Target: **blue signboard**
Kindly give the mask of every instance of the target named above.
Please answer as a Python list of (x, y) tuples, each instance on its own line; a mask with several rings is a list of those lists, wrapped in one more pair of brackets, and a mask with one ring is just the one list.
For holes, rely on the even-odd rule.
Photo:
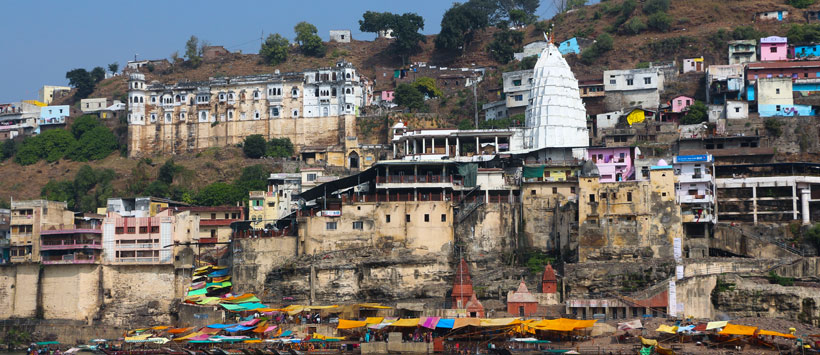
[(676, 158), (677, 162), (704, 162), (708, 161), (708, 155), (684, 155), (682, 156), (677, 156)]

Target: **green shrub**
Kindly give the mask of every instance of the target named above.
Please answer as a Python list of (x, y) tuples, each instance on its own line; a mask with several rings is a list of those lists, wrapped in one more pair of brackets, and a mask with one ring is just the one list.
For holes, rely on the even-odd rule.
[(773, 269), (771, 272), (770, 270), (768, 277), (770, 284), (777, 284), (783, 286), (793, 286), (794, 284), (794, 278), (784, 277), (779, 276)]
[(659, 13), (664, 13), (669, 10), (670, 0), (648, 0), (643, 6), (643, 12), (648, 15)]
[(815, 0), (787, 0), (786, 3), (796, 8), (800, 8), (801, 9), (806, 8), (812, 5), (817, 1)]
[(627, 34), (632, 35), (636, 35), (646, 30), (647, 26), (641, 18), (635, 17), (626, 22), (621, 28), (621, 32)]
[(259, 134), (255, 134), (249, 136), (245, 138), (243, 145), (243, 152), (245, 156), (252, 159), (256, 159), (260, 158), (266, 154), (267, 149), (265, 140), (263, 136)]
[(270, 157), (280, 157), (280, 158), (293, 156), (294, 152), (294, 148), (292, 143), (289, 138), (285, 137), (286, 138), (274, 138), (267, 142), (266, 155)]
[(658, 12), (649, 16), (647, 23), (648, 27), (653, 30), (661, 32), (667, 32), (670, 28), (671, 17), (667, 13), (663, 12)]
[(688, 106), (687, 110), (685, 115), (681, 118), (680, 123), (686, 125), (693, 124), (697, 124), (706, 121), (708, 118), (707, 107), (703, 102), (699, 101), (695, 101), (692, 105)]
[(779, 137), (782, 133), (782, 122), (780, 121), (776, 118), (769, 118), (764, 121), (764, 127), (772, 136)]

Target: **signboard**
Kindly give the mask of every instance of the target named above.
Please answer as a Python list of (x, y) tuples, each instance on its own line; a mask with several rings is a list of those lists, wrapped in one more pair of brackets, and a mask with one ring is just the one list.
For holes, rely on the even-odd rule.
[(339, 210), (322, 210), (324, 211), (320, 211), (320, 216), (331, 217), (340, 217), (341, 215), (341, 211)]
[(668, 311), (669, 315), (673, 316), (677, 315), (677, 311), (676, 288), (676, 283), (673, 279), (673, 281), (669, 281), (668, 294)]
[(681, 238), (674, 238), (673, 243), (673, 251), (674, 259), (678, 262), (680, 262), (682, 258), (682, 243)]
[(708, 160), (708, 155), (683, 155), (681, 156), (677, 156), (676, 159), (677, 162), (707, 162)]
[(682, 265), (677, 265), (676, 268), (676, 280), (679, 280), (683, 278), (684, 276), (684, 266)]

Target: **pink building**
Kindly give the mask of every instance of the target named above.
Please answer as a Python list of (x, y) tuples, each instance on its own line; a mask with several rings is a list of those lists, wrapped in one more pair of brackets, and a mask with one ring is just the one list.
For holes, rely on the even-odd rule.
[(386, 90), (381, 92), (381, 101), (388, 102), (393, 102), (395, 92), (393, 91), (388, 91)]
[(588, 159), (593, 161), (599, 170), (600, 178), (600, 182), (613, 182), (634, 180), (635, 171), (634, 170), (634, 147), (609, 147), (605, 148), (588, 148)]
[(788, 45), (787, 44), (787, 38), (775, 36), (765, 37), (760, 39), (760, 57), (761, 61), (780, 61), (787, 60)]
[(199, 236), (199, 220), (188, 211), (174, 214), (169, 208), (148, 217), (128, 217), (115, 212), (108, 212), (103, 222), (103, 248), (106, 261), (110, 263), (141, 263), (152, 264), (173, 263), (173, 250), (171, 245), (178, 242), (189, 242), (193, 240), (192, 236)]
[(687, 108), (694, 103), (694, 99), (687, 96), (682, 95), (674, 98), (671, 101), (672, 112), (677, 112), (675, 113), (683, 112)]

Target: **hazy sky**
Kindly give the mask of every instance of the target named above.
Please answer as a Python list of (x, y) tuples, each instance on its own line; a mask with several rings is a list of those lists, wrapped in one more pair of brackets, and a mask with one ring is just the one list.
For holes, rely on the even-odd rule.
[[(121, 68), (137, 54), (139, 59), (167, 58), (175, 51), (183, 52), (184, 43), (192, 34), (215, 45), (222, 45), (231, 51), (240, 50), (245, 53), (258, 53), (261, 33), (279, 33), (293, 40), (293, 26), (300, 21), (307, 21), (316, 25), (320, 36), (326, 40), (330, 29), (351, 29), (354, 39), (373, 39), (373, 34), (363, 34), (358, 31), (358, 21), (365, 11), (415, 12), (425, 18), (425, 35), (438, 33), (442, 15), (453, 3), (447, 0), (379, 1), (355, 0), (337, 1), (317, 0), (285, 1), (224, 1), (198, 0), (194, 1), (152, 0), (129, 1), (63, 0), (29, 1), (4, 0), (0, 3), (2, 47), (0, 55), (0, 103), (36, 98), (41, 85), (66, 85), (65, 72), (75, 68), (107, 67), (109, 63), (118, 62)], [(550, 18), (555, 11), (554, 0), (542, 0), (537, 13), (541, 18)]]

